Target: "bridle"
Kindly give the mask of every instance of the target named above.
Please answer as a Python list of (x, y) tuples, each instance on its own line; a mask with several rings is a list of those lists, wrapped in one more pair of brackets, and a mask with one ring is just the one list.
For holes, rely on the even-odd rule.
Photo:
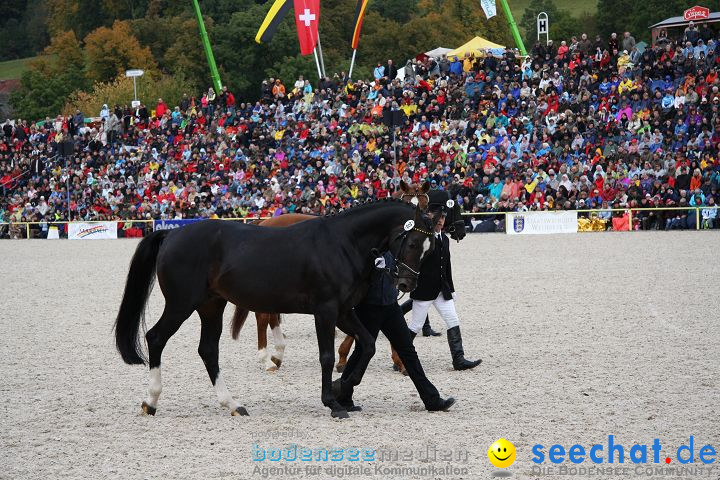
[[(409, 234), (413, 230), (421, 233), (430, 238), (434, 236), (432, 232), (423, 229), (414, 225), (409, 230), (404, 230), (393, 239), (390, 243), (391, 245), (401, 239), (400, 247), (397, 255), (394, 255), (395, 265), (393, 269), (388, 271), (394, 279), (407, 278), (417, 280), (420, 274), (420, 272), (413, 269), (404, 262), (401, 261), (397, 258), (402, 257), (403, 250)], [(401, 275), (400, 270), (401, 268), (410, 273), (408, 275)]]

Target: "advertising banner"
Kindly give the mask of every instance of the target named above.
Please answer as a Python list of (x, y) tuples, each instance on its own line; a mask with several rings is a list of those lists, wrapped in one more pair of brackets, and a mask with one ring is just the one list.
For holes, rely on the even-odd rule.
[(117, 222), (94, 222), (90, 223), (80, 222), (72, 222), (69, 224), (68, 235), (69, 239), (73, 240), (82, 239), (117, 239)]
[(177, 219), (175, 220), (154, 220), (153, 225), (154, 230), (166, 230), (179, 228), (186, 225), (197, 222), (203, 219)]
[(506, 225), (506, 234), (544, 234), (567, 233), (574, 233), (578, 232), (577, 212), (573, 211), (562, 211), (552, 212), (541, 211), (537, 212), (512, 212), (507, 214)]

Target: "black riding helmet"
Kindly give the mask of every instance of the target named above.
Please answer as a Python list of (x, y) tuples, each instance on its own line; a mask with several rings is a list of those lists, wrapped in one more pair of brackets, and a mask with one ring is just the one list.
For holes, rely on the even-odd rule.
[(454, 204), (454, 202), (452, 206), (449, 202), (451, 201), (450, 196), (448, 192), (444, 190), (430, 190), (428, 193), (428, 211), (431, 213), (435, 213), (440, 211), (447, 215)]

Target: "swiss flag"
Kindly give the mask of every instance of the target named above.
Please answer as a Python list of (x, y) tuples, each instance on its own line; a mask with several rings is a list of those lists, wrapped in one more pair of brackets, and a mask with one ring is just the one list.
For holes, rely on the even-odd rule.
[(302, 55), (307, 55), (313, 52), (317, 43), (318, 35), (318, 28), (320, 13), (320, 0), (294, 0), (294, 4), (295, 18), (299, 42)]

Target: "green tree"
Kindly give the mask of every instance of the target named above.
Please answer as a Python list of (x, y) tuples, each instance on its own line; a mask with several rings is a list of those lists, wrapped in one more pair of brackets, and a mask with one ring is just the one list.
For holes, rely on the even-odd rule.
[[(206, 86), (207, 64), (202, 46), (200, 42), (196, 19), (184, 14), (180, 16), (148, 16), (131, 22), (131, 28), (141, 45), (148, 46), (161, 71), (173, 75), (183, 75), (187, 83), (198, 89)], [(215, 23), (209, 18), (206, 24), (210, 27)]]
[(47, 9), (44, 0), (7, 0), (3, 5), (0, 21), (0, 61), (33, 56), (44, 49), (49, 44), (49, 36), (47, 32)]
[(88, 86), (84, 76), (84, 58), (79, 43), (72, 30), (53, 37), (51, 44), (45, 51), (46, 56), (34, 61), (28, 71), (21, 77), (20, 88), (11, 94), (11, 103), (18, 114), (22, 117), (34, 119), (57, 115), (62, 109), (67, 97), (73, 92)]
[[(299, 46), (292, 14), (288, 16), (281, 24), (271, 42), (260, 45), (253, 41), (257, 30), (270, 6), (271, 5), (251, 5), (247, 10), (233, 14), (227, 24), (216, 24), (207, 30), (214, 46), (214, 51), (218, 65), (222, 72), (223, 83), (229, 85), (239, 98), (245, 97), (258, 98), (261, 81), (268, 76), (268, 71), (279, 71), (282, 63), (286, 62), (288, 56), (297, 56)], [(210, 75), (206, 73), (206, 84), (210, 85)], [(287, 82), (294, 79), (282, 78)], [(287, 67), (283, 71), (290, 73)]]
[(369, 8), (375, 11), (385, 18), (398, 23), (407, 23), (417, 12), (418, 0), (378, 0), (369, 2)]
[(135, 19), (144, 17), (146, 11), (149, 3), (148, 0), (102, 0), (101, 4), (105, 12), (114, 19)]
[(28, 51), (26, 56), (34, 55), (38, 52), (42, 51), (50, 42), (50, 37), (47, 26), (48, 18), (48, 10), (46, 0), (29, 0), (27, 8), (24, 16), (25, 34), (26, 34)]
[[(84, 38), (91, 32), (101, 27), (110, 27), (115, 21), (142, 18), (149, 8), (149, 0), (46, 0), (48, 13), (48, 27), (52, 35), (62, 31), (73, 30), (78, 38)], [(183, 0), (180, 4), (190, 3)]]

